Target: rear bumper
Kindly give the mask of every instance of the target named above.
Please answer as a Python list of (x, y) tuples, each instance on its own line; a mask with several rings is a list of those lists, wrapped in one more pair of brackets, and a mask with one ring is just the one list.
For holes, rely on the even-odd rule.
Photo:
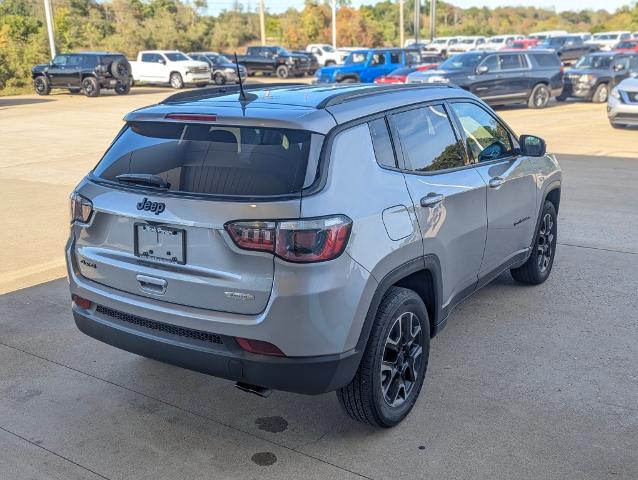
[(165, 333), (141, 326), (129, 325), (119, 320), (98, 313), (94, 306), (88, 311), (73, 305), (73, 313), (76, 325), (84, 334), (118, 348), (152, 359), (225, 379), (242, 382), (268, 388), (304, 394), (319, 394), (335, 390), (347, 384), (355, 375), (362, 353), (353, 351), (344, 354), (313, 357), (299, 357), (293, 358), (271, 357), (247, 353), (240, 348), (232, 337), (218, 335), (219, 343), (213, 343), (202, 340), (187, 339), (171, 333)]

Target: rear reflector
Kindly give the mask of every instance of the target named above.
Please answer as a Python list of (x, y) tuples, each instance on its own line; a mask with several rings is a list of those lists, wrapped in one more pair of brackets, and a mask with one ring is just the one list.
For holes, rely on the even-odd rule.
[(231, 222), (225, 225), (227, 231), (237, 246), (243, 249), (270, 252), (287, 261), (299, 263), (306, 263), (326, 261), (336, 258), (344, 251), (348, 241), (352, 225), (352, 221), (344, 215), (304, 219), (266, 222), (250, 221)]
[(257, 354), (273, 356), (285, 356), (278, 347), (268, 342), (257, 340), (247, 339), (239, 337), (236, 337), (236, 341), (242, 349), (248, 352)]
[(181, 114), (174, 113), (176, 114), (166, 114), (165, 119), (188, 121), (195, 122), (213, 122), (217, 121), (216, 115), (198, 114)]
[(72, 297), (72, 301), (79, 307), (83, 309), (88, 309), (90, 308), (92, 303), (90, 300), (80, 297), (77, 295), (73, 294)]

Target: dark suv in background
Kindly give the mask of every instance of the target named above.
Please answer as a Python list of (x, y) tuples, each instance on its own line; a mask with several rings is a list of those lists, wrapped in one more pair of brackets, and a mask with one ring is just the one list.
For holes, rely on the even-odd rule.
[(543, 49), (553, 51), (558, 55), (563, 62), (570, 62), (575, 61), (587, 54), (597, 49), (595, 46), (584, 43), (582, 37), (575, 35), (570, 35), (566, 36), (549, 37), (533, 48), (536, 49)]
[(238, 83), (239, 79), (237, 74), (238, 68), (243, 81), (246, 78), (247, 74), (246, 68), (235, 63), (225, 56), (216, 52), (191, 52), (187, 55), (194, 60), (206, 62), (210, 67), (211, 71), (211, 77), (214, 83), (218, 85), (223, 85), (227, 83)]
[(561, 61), (554, 51), (543, 50), (529, 51), (501, 50), (499, 51), (477, 51), (456, 55), (443, 62), (438, 69), (412, 73), (408, 77), (408, 83), (452, 83), (471, 92), (494, 105), (501, 105), (525, 102), (531, 108), (544, 108), (551, 98), (560, 95), (563, 87)]
[(564, 91), (557, 99), (562, 101), (569, 97), (574, 97), (588, 100), (597, 103), (603, 103), (607, 101), (610, 91), (619, 83), (633, 74), (638, 74), (638, 54), (613, 52), (601, 52), (588, 54), (575, 64), (573, 68), (566, 70), (564, 77)]
[(32, 77), (36, 93), (40, 95), (48, 95), (53, 87), (67, 89), (73, 93), (83, 92), (87, 97), (95, 97), (99, 96), (101, 89), (114, 89), (117, 94), (128, 94), (132, 83), (131, 67), (125, 56), (121, 53), (99, 52), (85, 52), (81, 53), (70, 53), (57, 55), (49, 64), (36, 65), (32, 69)]

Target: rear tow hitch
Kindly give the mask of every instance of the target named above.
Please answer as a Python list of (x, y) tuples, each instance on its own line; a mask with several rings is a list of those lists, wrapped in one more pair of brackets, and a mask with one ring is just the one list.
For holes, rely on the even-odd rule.
[(268, 398), (272, 391), (267, 388), (249, 384), (240, 382), (235, 383), (235, 387), (242, 391), (254, 394), (263, 398)]

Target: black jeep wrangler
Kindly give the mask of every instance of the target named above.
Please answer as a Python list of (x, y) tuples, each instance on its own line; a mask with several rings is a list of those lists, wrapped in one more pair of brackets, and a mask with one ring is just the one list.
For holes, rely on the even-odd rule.
[(98, 97), (101, 89), (114, 89), (117, 94), (129, 94), (132, 82), (131, 67), (125, 56), (119, 53), (99, 52), (75, 53), (59, 54), (48, 64), (37, 65), (32, 68), (32, 76), (36, 93), (40, 95), (48, 95), (52, 88), (63, 88), (75, 93), (82, 91), (88, 97)]

